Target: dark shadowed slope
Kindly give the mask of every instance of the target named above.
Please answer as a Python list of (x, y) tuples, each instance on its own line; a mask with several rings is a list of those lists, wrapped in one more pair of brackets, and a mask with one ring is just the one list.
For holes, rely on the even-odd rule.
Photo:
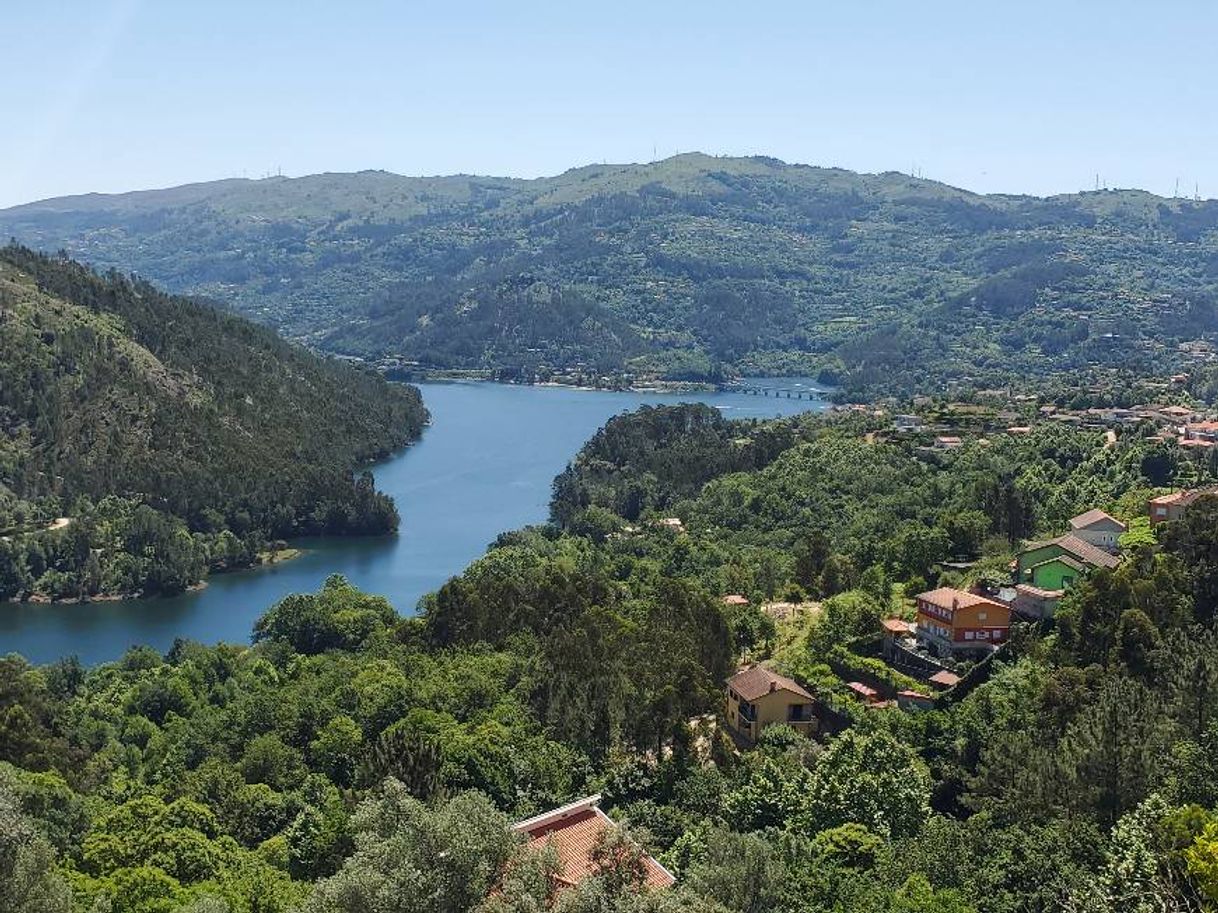
[(309, 353), (278, 338), (270, 329), (114, 274), (103, 278), (70, 260), (44, 258), (18, 246), (0, 250), (0, 533), (0, 597), (36, 593), (55, 596), (179, 589), (197, 580), (207, 568), (251, 562), (267, 540), (299, 533), (372, 533), (395, 529), (398, 517), (391, 501), (351, 474), (358, 466), (417, 437), (426, 415), (416, 389), (391, 386), (375, 375)]

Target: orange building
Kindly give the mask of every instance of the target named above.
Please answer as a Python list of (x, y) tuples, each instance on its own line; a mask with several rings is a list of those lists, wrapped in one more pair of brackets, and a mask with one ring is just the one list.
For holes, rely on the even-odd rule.
[(969, 592), (944, 587), (917, 595), (917, 639), (934, 653), (943, 656), (989, 652), (1008, 639), (1010, 620), (1010, 608), (1006, 604)]
[(1203, 496), (1218, 496), (1218, 486), (1212, 486), (1207, 488), (1176, 492), (1150, 499), (1148, 503), (1148, 512), (1150, 521), (1152, 525), (1167, 521), (1175, 521), (1181, 519), (1193, 503)]

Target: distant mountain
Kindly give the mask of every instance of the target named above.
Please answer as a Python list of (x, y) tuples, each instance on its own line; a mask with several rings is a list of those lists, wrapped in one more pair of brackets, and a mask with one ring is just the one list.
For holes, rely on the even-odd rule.
[(269, 540), (304, 533), (378, 533), (396, 529), (398, 518), (393, 502), (351, 471), (417, 437), (427, 416), (416, 389), (391, 385), (370, 372), (311, 354), (247, 320), (113, 274), (103, 277), (70, 260), (43, 257), (21, 247), (0, 248), (0, 568), (0, 598), (18, 595), (76, 596), (179, 589), (198, 580), (208, 568), (252, 563)]
[(101, 267), (132, 269), (177, 291), (210, 296), (297, 339), (337, 352), (444, 367), (489, 368), (522, 375), (559, 370), (634, 371), (677, 377), (715, 376), (719, 371), (813, 371), (861, 390), (911, 389), (950, 382), (992, 385), (1057, 372), (1161, 369), (1174, 342), (1218, 332), (1218, 203), (1164, 199), (1139, 191), (1105, 191), (1047, 198), (977, 194), (900, 174), (864, 175), (761, 158), (720, 158), (693, 153), (646, 165), (595, 165), (536, 181), (465, 176), (414, 178), (379, 172), (217, 182), (110, 196), (66, 197), (0, 211), (0, 230), (38, 248), (67, 251)]

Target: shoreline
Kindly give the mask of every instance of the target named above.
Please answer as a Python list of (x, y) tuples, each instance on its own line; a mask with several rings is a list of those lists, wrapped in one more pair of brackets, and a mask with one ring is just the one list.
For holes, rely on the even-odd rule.
[[(484, 383), (516, 387), (528, 387), (575, 390), (589, 392), (676, 395), (687, 393), (747, 393), (751, 390), (773, 390), (777, 387), (752, 387), (747, 381), (757, 379), (780, 380), (785, 378), (763, 375), (737, 378), (729, 382), (648, 380), (622, 385), (579, 384), (550, 380), (529, 383), (513, 380), (504, 380), (468, 373), (438, 371), (414, 377), (391, 380), (395, 382), (415, 385), (451, 383), (479, 384)], [(804, 393), (826, 401), (833, 392), (832, 387), (817, 384), (804, 386)], [(790, 380), (813, 381), (805, 375), (791, 375)]]
[[(206, 577), (188, 586), (181, 593), (167, 594), (172, 597), (190, 593), (203, 592), (209, 585), (209, 578), (218, 575), (243, 572), (269, 568), (294, 560), (306, 554), (308, 550), (301, 548), (289, 547), (272, 552), (268, 551), (260, 552), (256, 561), (246, 566), (214, 569), (209, 570)], [(166, 594), (156, 593), (150, 594), (139, 591), (134, 593), (116, 594), (99, 594), (83, 597), (52, 598), (41, 594), (33, 594), (22, 600), (0, 600), (0, 604), (41, 606), (84, 605), (99, 603), (112, 603), (155, 599)]]

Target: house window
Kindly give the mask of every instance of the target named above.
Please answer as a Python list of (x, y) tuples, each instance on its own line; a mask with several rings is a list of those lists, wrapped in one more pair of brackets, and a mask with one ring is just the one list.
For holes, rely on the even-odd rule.
[(788, 708), (787, 718), (789, 722), (802, 722), (811, 720), (811, 705), (807, 704), (790, 704)]
[(987, 617), (987, 613), (983, 611), (982, 611), (978, 613), (978, 619), (984, 621)]
[(977, 639), (988, 639), (989, 635), (989, 631), (977, 631)]

